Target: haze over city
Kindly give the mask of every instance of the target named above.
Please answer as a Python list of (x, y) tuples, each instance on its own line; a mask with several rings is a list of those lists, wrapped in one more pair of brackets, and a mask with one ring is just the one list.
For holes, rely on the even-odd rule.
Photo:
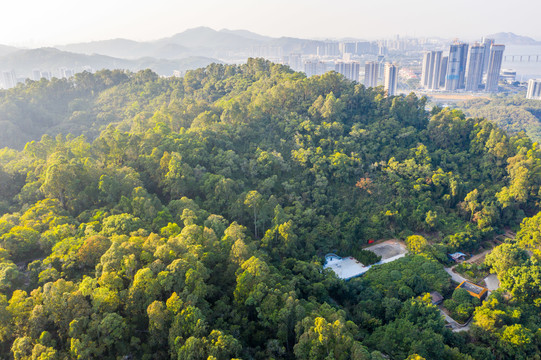
[(538, 17), (541, 12), (541, 3), (529, 0), (519, 0), (512, 2), (500, 0), (470, 1), (466, 0), (446, 1), (413, 0), (408, 2), (392, 0), (380, 1), (363, 1), (345, 0), (332, 2), (320, 0), (285, 1), (281, 0), (255, 2), (246, 0), (220, 1), (216, 0), (194, 1), (178, 1), (158, 0), (151, 3), (140, 0), (133, 1), (123, 0), (114, 1), (96, 0), (83, 6), (80, 2), (65, 0), (40, 1), (31, 0), (16, 2), (12, 1), (2, 4), (3, 20), (0, 24), (0, 44), (30, 47), (49, 46), (77, 42), (121, 38), (145, 41), (162, 38), (198, 26), (207, 26), (217, 29), (245, 29), (273, 37), (285, 36), (309, 38), (344, 38), (348, 37), (370, 39), (392, 36), (396, 34), (420, 37), (462, 38), (466, 40), (476, 39), (481, 35), (500, 32), (511, 32), (541, 40), (541, 30), (538, 25)]

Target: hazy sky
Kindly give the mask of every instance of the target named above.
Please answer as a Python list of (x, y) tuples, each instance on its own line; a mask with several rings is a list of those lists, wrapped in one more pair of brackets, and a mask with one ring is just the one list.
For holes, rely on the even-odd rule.
[(467, 40), (502, 31), (511, 32), (541, 40), (541, 28), (538, 23), (541, 13), (541, 1), (537, 0), (374, 0), (369, 1), (361, 0), (197, 0), (189, 1), (155, 0), (151, 1), (133, 0), (95, 0), (82, 2), (78, 0), (3, 0), (0, 8), (2, 15), (0, 22), (0, 44), (35, 46), (49, 45), (123, 37), (136, 40), (151, 40), (172, 35), (189, 28), (207, 26), (217, 29), (245, 29), (271, 36), (289, 36), (310, 38), (335, 37), (354, 37), (371, 39), (395, 35), (457, 37)]

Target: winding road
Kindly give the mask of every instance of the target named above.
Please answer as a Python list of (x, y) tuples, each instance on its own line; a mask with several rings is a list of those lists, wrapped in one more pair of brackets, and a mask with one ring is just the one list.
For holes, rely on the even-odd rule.
[[(442, 310), (440, 305), (440, 312), (444, 317), (446, 321), (450, 324), (453, 332), (469, 331), (470, 327), (471, 318), (463, 325), (458, 323)], [(491, 274), (484, 279), (486, 286), (489, 291), (488, 295), (490, 295), (490, 292), (498, 289), (500, 284), (495, 274)], [(457, 283), (469, 280), (459, 274), (453, 271), (453, 267), (443, 269), (450, 275), (452, 280)], [(481, 255), (486, 255), (484, 254), (478, 254)]]

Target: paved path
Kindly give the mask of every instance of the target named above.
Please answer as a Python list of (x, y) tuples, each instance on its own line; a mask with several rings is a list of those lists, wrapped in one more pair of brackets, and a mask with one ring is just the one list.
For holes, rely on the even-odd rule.
[(491, 249), (487, 250), (486, 250), (483, 252), (473, 256), (469, 259), (464, 262), (470, 263), (473, 263), (482, 258), (485, 259), (483, 258), (493, 250)]
[(500, 286), (500, 284), (496, 274), (491, 274), (484, 279), (486, 286), (490, 291), (494, 291), (498, 289)]
[(451, 276), (452, 280), (458, 283), (460, 283), (464, 281), (466, 281), (468, 280), (457, 273), (454, 272), (452, 268), (444, 268), (445, 271)]
[(466, 324), (462, 325), (457, 322), (453, 319), (440, 308), (440, 312), (445, 319), (447, 323), (451, 325), (451, 330), (454, 332), (468, 331), (470, 328), (471, 317)]

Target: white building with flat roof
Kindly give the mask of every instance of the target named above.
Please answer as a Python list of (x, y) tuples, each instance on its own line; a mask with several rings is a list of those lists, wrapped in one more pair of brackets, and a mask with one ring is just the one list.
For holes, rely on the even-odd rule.
[(392, 96), (396, 95), (398, 82), (398, 72), (399, 70), (397, 65), (388, 62), (385, 65), (384, 82), (384, 86), (385, 92), (387, 96)]
[(528, 83), (528, 86), (526, 98), (528, 99), (537, 100), (541, 100), (541, 79), (530, 79)]
[(339, 279), (347, 280), (359, 276), (363, 274), (370, 269), (370, 266), (365, 266), (353, 257), (342, 258), (335, 254), (328, 254), (324, 257), (326, 261), (323, 267), (325, 269), (329, 268), (336, 274)]

